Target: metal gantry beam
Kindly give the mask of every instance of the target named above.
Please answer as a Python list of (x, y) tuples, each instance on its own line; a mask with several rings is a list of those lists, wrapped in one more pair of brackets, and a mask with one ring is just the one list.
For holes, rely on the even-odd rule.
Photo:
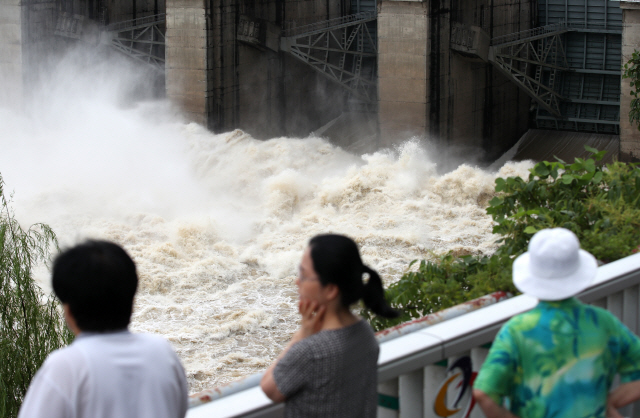
[[(377, 48), (376, 35), (372, 33), (367, 23), (376, 20), (376, 12), (364, 12), (357, 14), (290, 29), (284, 32), (281, 41), (280, 49), (291, 54), (331, 80), (338, 83), (356, 97), (366, 103), (375, 103), (377, 99), (376, 87), (377, 83), (375, 63), (377, 54)], [(365, 67), (364, 62), (368, 58), (373, 64)]]
[[(502, 72), (510, 78), (532, 97), (540, 106), (556, 117), (561, 118), (560, 101), (565, 99), (555, 90), (555, 82), (559, 72), (569, 70), (563, 45), (561, 35), (571, 30), (564, 24), (554, 24), (492, 39), (492, 45), (489, 52), (489, 61)], [(543, 71), (544, 66), (548, 71)]]
[(107, 26), (102, 35), (102, 42), (123, 53), (137, 60), (147, 64), (155, 68), (160, 71), (164, 71), (165, 65), (165, 24), (166, 18), (165, 14), (158, 14), (128, 21), (120, 22)]
[(166, 18), (165, 14), (154, 15), (104, 26), (83, 16), (64, 13), (60, 13), (57, 17), (56, 27), (54, 33), (56, 35), (79, 40), (92, 45), (102, 44), (107, 45), (137, 60), (145, 63), (160, 71), (164, 71), (165, 61), (165, 24)]

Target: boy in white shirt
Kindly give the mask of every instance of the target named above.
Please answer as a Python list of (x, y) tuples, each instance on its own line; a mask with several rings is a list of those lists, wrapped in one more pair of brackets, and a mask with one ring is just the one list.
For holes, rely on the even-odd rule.
[(31, 382), (19, 414), (19, 418), (181, 418), (185, 416), (188, 403), (187, 383), (184, 371), (177, 356), (167, 341), (160, 337), (147, 334), (134, 334), (128, 331), (138, 279), (134, 262), (124, 250), (116, 244), (104, 241), (88, 241), (62, 252), (54, 261), (52, 278), (53, 290), (62, 303), (67, 324), (76, 337), (73, 343), (50, 354)]

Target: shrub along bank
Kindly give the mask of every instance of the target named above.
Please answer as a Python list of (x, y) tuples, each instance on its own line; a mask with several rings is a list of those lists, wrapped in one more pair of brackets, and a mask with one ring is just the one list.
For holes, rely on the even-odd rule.
[(18, 224), (3, 192), (4, 183), (0, 175), (0, 417), (14, 418), (17, 413), (32, 378), (50, 352), (68, 344), (72, 339), (72, 335), (65, 325), (57, 302), (51, 297), (46, 297), (33, 278), (33, 268), (40, 261), (48, 261), (50, 256), (50, 247), (57, 248), (56, 236), (48, 226), (43, 224), (36, 224), (25, 230)]
[(511, 269), (514, 258), (525, 252), (530, 238), (538, 230), (555, 227), (564, 227), (576, 233), (583, 249), (593, 254), (599, 261), (606, 263), (633, 254), (640, 244), (640, 169), (637, 164), (618, 162), (604, 166), (599, 163), (605, 152), (585, 147), (591, 154), (588, 159), (577, 159), (571, 164), (559, 160), (555, 162), (542, 161), (531, 168), (528, 181), (519, 177), (497, 178), (495, 187), (496, 195), (490, 202), (487, 211), (495, 222), (493, 231), (500, 246), (492, 256), (469, 256), (455, 257), (450, 253), (437, 257), (434, 261), (414, 260), (400, 280), (388, 287), (386, 295), (391, 305), (402, 312), (401, 316), (394, 320), (378, 318), (365, 309), (361, 313), (378, 330), (432, 313), (496, 291), (517, 292), (511, 281)]

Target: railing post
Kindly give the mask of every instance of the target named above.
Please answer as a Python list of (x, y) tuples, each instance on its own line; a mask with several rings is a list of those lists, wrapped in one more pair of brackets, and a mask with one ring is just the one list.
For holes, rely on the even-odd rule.
[(379, 405), (377, 409), (377, 418), (399, 418), (398, 404), (399, 388), (398, 378), (396, 378), (378, 384), (378, 389), (379, 397), (387, 400), (384, 406)]
[(623, 308), (622, 319), (629, 329), (636, 334), (640, 334), (640, 328), (638, 325), (640, 316), (639, 305), (640, 287), (637, 285), (624, 290), (623, 295)]
[(424, 379), (423, 388), (423, 411), (421, 417), (426, 418), (437, 418), (434, 409), (434, 404), (439, 390), (440, 390), (442, 383), (446, 378), (447, 373), (446, 372), (447, 368), (442, 365), (433, 364), (425, 367), (423, 370)]
[(419, 369), (399, 377), (399, 403), (400, 407), (399, 416), (401, 418), (409, 418), (420, 417), (423, 412), (423, 394), (424, 374), (423, 369)]
[[(488, 348), (480, 347), (476, 347), (471, 350), (471, 359), (474, 375), (474, 380), (476, 375), (480, 370), (488, 354), (489, 350)], [(485, 418), (485, 416), (478, 405), (474, 405), (469, 418)]]

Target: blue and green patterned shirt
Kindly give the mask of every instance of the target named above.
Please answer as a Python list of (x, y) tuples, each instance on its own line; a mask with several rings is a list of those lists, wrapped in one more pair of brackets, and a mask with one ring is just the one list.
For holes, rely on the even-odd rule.
[(573, 298), (561, 301), (542, 301), (532, 310), (511, 318), (500, 330), (474, 384), (474, 388), (481, 390), (490, 396), (500, 405), (508, 405), (512, 413), (523, 418), (605, 418), (607, 396), (614, 376), (619, 372), (622, 383), (640, 379), (640, 339), (613, 315), (604, 309), (584, 304)]

